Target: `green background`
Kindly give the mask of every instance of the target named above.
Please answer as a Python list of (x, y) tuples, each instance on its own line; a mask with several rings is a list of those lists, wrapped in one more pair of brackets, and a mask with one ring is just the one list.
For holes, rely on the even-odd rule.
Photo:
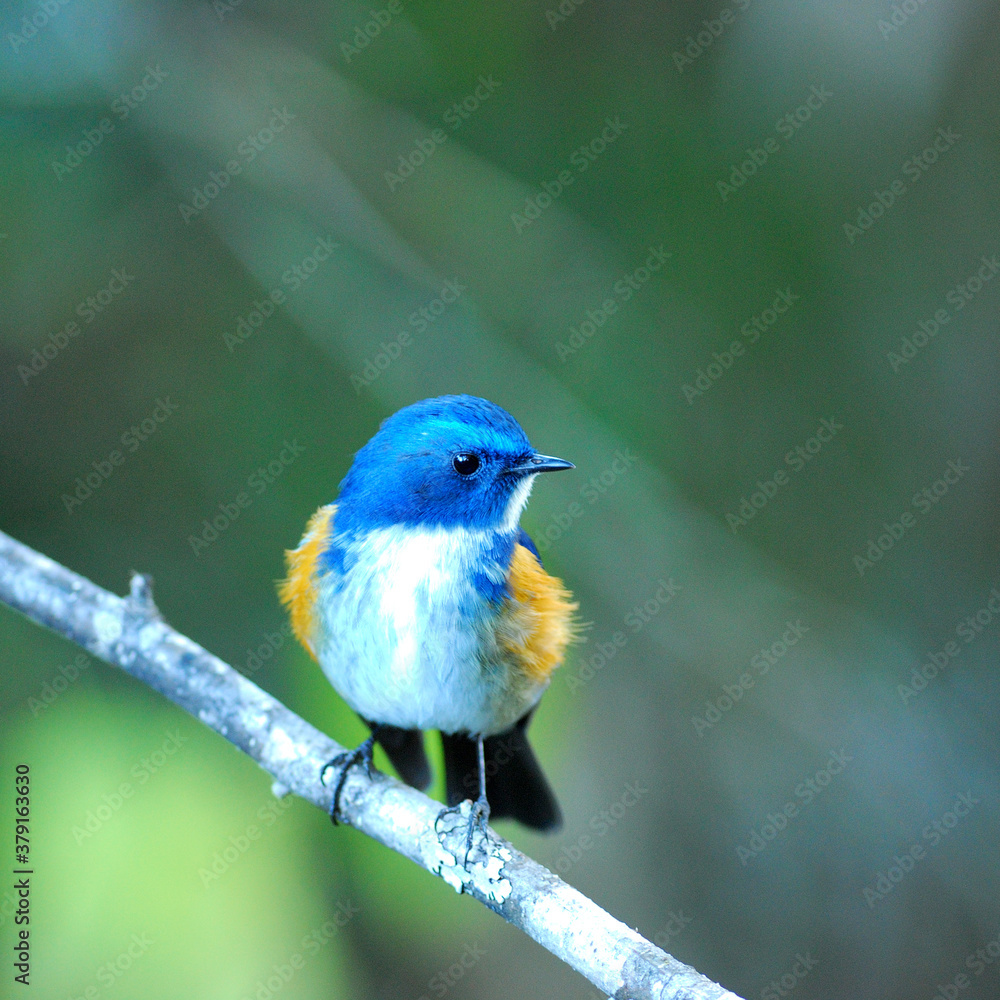
[[(333, 499), (354, 453), (400, 405), (450, 391), (484, 395), (512, 411), (540, 451), (572, 459), (577, 471), (539, 482), (522, 521), (578, 598), (589, 630), (556, 676), (531, 729), (565, 811), (565, 829), (549, 839), (500, 823), (501, 832), (621, 919), (742, 996), (851, 997), (927, 997), (965, 972), (968, 997), (997, 994), (1000, 966), (965, 962), (998, 938), (997, 773), (998, 532), (998, 282), (984, 259), (998, 254), (998, 7), (991, 3), (651, 3), (513, 4), (117, 3), (49, 0), (6, 7), (0, 20), (0, 528), (119, 594), (133, 569), (151, 573), (165, 618), (345, 744), (364, 731), (283, 628), (273, 585), (313, 509)], [(303, 960), (277, 997), (593, 997), (594, 988), (488, 911), (300, 801), (275, 804), (265, 774), (213, 733), (115, 669), (91, 659), (71, 683), (73, 646), (0, 609), (3, 866), (9, 868), (13, 764), (31, 764), (34, 796), (33, 996), (245, 999), (298, 954)], [(190, 542), (243, 490), (252, 502), (206, 547)], [(423, 329), (412, 319), (449, 281), (464, 291)], [(243, 339), (240, 322), (275, 288), (285, 300)], [(914, 844), (922, 855), (883, 895), (878, 882)], [(933, 653), (944, 663), (920, 691), (905, 687)], [(65, 500), (95, 468), (99, 483), (80, 503)], [(307, 260), (321, 238), (338, 244), (314, 269)], [(802, 637), (761, 664), (793, 623)], [(780, 291), (793, 303), (781, 316), (766, 313)], [(948, 816), (961, 794), (975, 801), (967, 816)], [(9, 959), (11, 919), (2, 918), (0, 940)], [(638, 272), (661, 246), (664, 263)]]

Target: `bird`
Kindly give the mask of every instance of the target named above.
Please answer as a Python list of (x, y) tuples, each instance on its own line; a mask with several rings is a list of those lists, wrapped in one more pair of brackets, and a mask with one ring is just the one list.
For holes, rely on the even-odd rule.
[(295, 635), (342, 698), (371, 730), (362, 745), (334, 757), (322, 770), (340, 769), (329, 815), (337, 824), (340, 794), (351, 766), (363, 764), (371, 775), (374, 744), (378, 743), (404, 782), (423, 791), (432, 782), (423, 733), (437, 730), (442, 740), (447, 804), (438, 819), (470, 800), (465, 861), (467, 866), (475, 827), (485, 832), (489, 818), (512, 818), (532, 829), (549, 832), (561, 826), (560, 807), (527, 739), (526, 729), (569, 644), (578, 637), (577, 604), (561, 581), (544, 570), (539, 552), (519, 521), (537, 475), (574, 468), (573, 462), (537, 453), (516, 418), (495, 403), (472, 395), (447, 395), (417, 401), (391, 414), (355, 456), (333, 503), (318, 507), (297, 547), (286, 551), (287, 576), (278, 587)]

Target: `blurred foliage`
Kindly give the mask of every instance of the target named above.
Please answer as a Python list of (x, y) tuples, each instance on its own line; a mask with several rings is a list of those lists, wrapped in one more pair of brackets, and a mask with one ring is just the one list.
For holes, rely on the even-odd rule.
[[(847, 3), (379, 4), (29, 1), (3, 11), (0, 240), (0, 528), (119, 593), (133, 568), (154, 574), (159, 605), (169, 621), (345, 743), (364, 731), (283, 629), (272, 583), (313, 508), (332, 499), (354, 452), (398, 406), (441, 392), (477, 392), (512, 410), (541, 450), (573, 459), (578, 472), (539, 484), (524, 519), (592, 623), (536, 714), (533, 737), (566, 811), (566, 829), (548, 840), (502, 824), (502, 832), (632, 926), (745, 997), (767, 996), (772, 981), (802, 997), (927, 996), (965, 971), (980, 996), (998, 992), (1000, 966), (965, 962), (997, 937), (997, 619), (988, 606), (997, 571), (998, 295), (988, 259), (998, 254), (997, 4)], [(64, 686), (75, 649), (0, 609), (3, 770), (30, 762), (36, 802), (35, 974), (39, 996), (250, 997), (300, 953), (304, 964), (274, 992), (284, 997), (593, 996), (574, 974), (481, 908), (300, 802), (277, 804), (253, 764), (141, 685), (93, 660)], [(199, 875), (255, 822), (262, 831), (216, 881)], [(865, 895), (915, 843), (927, 850), (882, 899)], [(176, 731), (185, 741), (141, 786), (135, 769)], [(122, 784), (136, 787), (94, 834), (74, 835)], [(927, 834), (965, 792), (978, 801), (936, 844)], [(132, 934), (151, 941), (109, 984), (98, 975), (135, 945)], [(251, 500), (211, 541), (206, 528), (243, 493)], [(463, 288), (454, 305), (434, 303), (448, 280)], [(322, 926), (333, 931), (313, 953), (303, 943)], [(834, 751), (851, 759), (818, 781)], [(0, 812), (5, 846), (12, 817), (4, 795)], [(927, 685), (901, 691), (926, 664)], [(782, 291), (787, 313), (765, 313)], [(780, 648), (791, 621), (802, 637)], [(800, 977), (797, 954), (816, 960)]]

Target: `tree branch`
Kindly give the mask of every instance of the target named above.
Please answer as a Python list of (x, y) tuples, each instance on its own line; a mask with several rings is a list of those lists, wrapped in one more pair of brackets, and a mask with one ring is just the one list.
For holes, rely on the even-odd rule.
[[(289, 710), (242, 675), (161, 620), (153, 602), (149, 578), (135, 575), (128, 598), (120, 598), (0, 532), (0, 600), (151, 686), (243, 750), (274, 778), (276, 795), (292, 791), (328, 812), (331, 792), (320, 781), (321, 766), (344, 749)], [(494, 833), (488, 858), (470, 862), (471, 874), (462, 867), (464, 831), (438, 835), (434, 828), (441, 804), (381, 773), (369, 778), (362, 768), (352, 768), (341, 799), (341, 815), (353, 826), (475, 898), (511, 922), (606, 993), (622, 1000), (727, 1000), (740, 999), (662, 951)]]

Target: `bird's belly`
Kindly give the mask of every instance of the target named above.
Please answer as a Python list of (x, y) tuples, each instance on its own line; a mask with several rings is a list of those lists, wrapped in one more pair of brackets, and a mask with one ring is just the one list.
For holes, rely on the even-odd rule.
[(438, 547), (430, 557), (421, 560), (418, 552), (407, 552), (407, 558), (394, 560), (389, 573), (382, 558), (361, 559), (321, 597), (322, 630), (317, 657), (328, 679), (347, 703), (366, 720), (402, 727), (490, 735), (503, 731), (520, 718), (539, 698), (544, 687), (528, 680), (496, 639), (498, 607), (479, 596), (467, 573)]

